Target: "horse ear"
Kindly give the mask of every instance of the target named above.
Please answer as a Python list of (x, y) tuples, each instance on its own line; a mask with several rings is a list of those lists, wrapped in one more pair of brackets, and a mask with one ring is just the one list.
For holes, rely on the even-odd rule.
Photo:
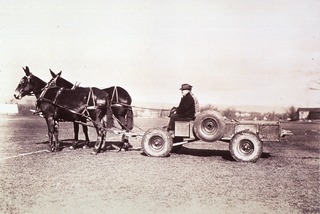
[(61, 71), (56, 75), (60, 77), (62, 73), (62, 71)]
[(51, 69), (49, 69), (51, 74), (53, 78), (57, 76), (56, 75)]
[(25, 71), (26, 76), (29, 76), (31, 74), (29, 70), (28, 66), (25, 66), (27, 67), (22, 69)]

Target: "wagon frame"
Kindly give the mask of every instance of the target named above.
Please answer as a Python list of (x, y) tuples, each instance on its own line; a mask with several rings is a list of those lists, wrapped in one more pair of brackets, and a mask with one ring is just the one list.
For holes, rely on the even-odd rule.
[(229, 143), (229, 149), (232, 156), (236, 161), (243, 162), (255, 162), (261, 157), (263, 150), (263, 142), (280, 142), (281, 137), (292, 134), (292, 132), (287, 130), (283, 130), (280, 121), (246, 121), (226, 120), (219, 112), (212, 110), (201, 112), (194, 120), (188, 119), (183, 119), (175, 121), (175, 131), (171, 134), (166, 130), (159, 128), (150, 128), (143, 136), (141, 143), (142, 148), (145, 154), (154, 157), (163, 157), (168, 156), (170, 152), (176, 152), (185, 144), (200, 140), (207, 142), (223, 141)]

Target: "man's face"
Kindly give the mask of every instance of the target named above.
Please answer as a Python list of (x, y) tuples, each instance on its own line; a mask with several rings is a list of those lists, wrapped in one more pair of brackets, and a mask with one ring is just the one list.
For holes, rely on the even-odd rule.
[(190, 92), (189, 90), (181, 90), (183, 96), (187, 95), (186, 94)]

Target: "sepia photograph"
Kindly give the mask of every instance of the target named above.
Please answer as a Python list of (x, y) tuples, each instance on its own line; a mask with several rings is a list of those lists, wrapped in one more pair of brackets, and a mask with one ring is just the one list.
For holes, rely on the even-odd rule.
[(102, 213), (119, 214), (272, 214), (320, 214), (320, 0), (274, 0), (165, 0), (161, 1), (153, 0), (48, 0), (10, 1), (0, 0), (0, 214), (98, 214)]

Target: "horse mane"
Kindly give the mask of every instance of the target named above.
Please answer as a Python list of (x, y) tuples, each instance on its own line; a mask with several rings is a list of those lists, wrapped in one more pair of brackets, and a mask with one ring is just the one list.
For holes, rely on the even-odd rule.
[(74, 89), (79, 87), (80, 86), (80, 82), (76, 81), (76, 82), (71, 89)]

